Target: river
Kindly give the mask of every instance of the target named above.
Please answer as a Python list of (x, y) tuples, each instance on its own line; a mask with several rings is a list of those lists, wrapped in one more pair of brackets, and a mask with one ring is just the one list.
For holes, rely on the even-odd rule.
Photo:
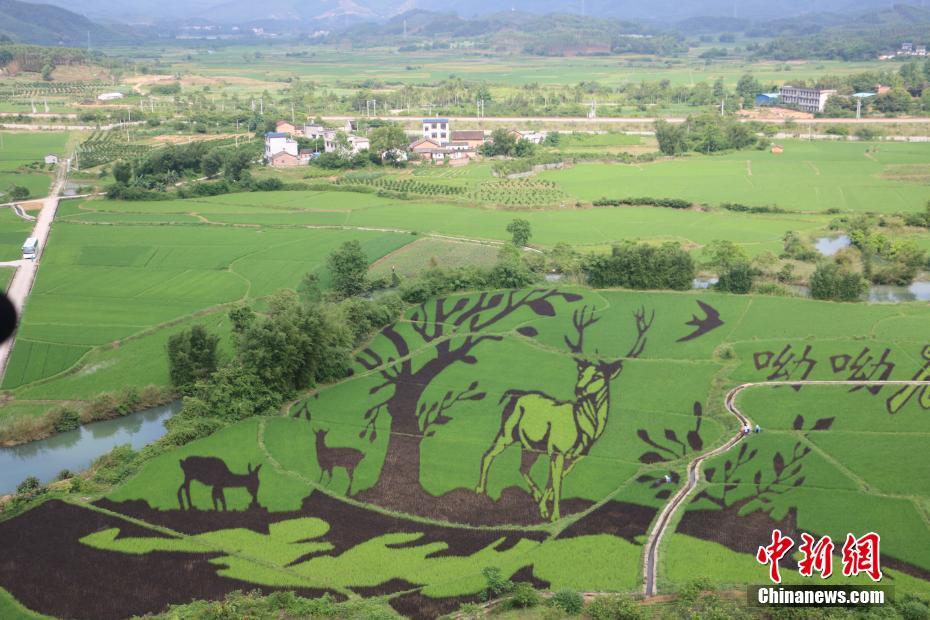
[(13, 492), (18, 484), (31, 475), (46, 483), (53, 481), (63, 469), (77, 472), (87, 468), (99, 457), (119, 445), (128, 444), (137, 449), (160, 438), (166, 431), (163, 423), (181, 408), (180, 400), (171, 403), (111, 420), (92, 423), (75, 430), (54, 435), (46, 439), (8, 448), (0, 448), (0, 494)]

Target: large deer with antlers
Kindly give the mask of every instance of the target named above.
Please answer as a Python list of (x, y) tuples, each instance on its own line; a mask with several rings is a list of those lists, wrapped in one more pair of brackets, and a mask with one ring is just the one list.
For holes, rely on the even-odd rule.
[[(654, 310), (647, 320), (645, 308), (635, 311), (637, 338), (627, 355), (614, 361), (592, 360), (583, 357), (584, 331), (600, 320), (585, 306), (573, 313), (573, 324), (578, 339), (564, 338), (569, 349), (574, 355), (578, 373), (575, 385), (575, 400), (558, 400), (540, 391), (507, 390), (499, 401), (504, 404), (500, 429), (494, 441), (483, 457), (476, 493), (486, 494), (488, 474), (494, 459), (512, 445), (519, 442), (522, 451), (520, 471), (539, 507), (541, 517), (559, 520), (562, 482), (579, 460), (586, 456), (605, 429), (610, 406), (610, 383), (622, 370), (625, 360), (639, 357), (645, 348), (647, 334), (655, 318)], [(540, 488), (529, 474), (533, 466), (541, 455), (546, 455), (549, 462), (548, 480), (544, 489)]]

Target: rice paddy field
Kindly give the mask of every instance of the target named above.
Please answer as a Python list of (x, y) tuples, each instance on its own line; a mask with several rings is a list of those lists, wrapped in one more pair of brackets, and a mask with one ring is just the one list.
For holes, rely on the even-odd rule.
[(48, 193), (52, 178), (50, 174), (24, 169), (23, 166), (39, 162), (44, 169), (44, 157), (49, 154), (66, 155), (65, 150), (70, 135), (65, 132), (0, 132), (0, 204), (7, 202), (6, 194), (10, 186), (15, 185), (28, 187), (31, 197), (43, 197)]
[(580, 164), (567, 169), (542, 173), (539, 178), (554, 182), (573, 198), (586, 201), (639, 196), (684, 198), (698, 202), (717, 204), (729, 202), (756, 206), (775, 205), (788, 210), (818, 212), (834, 209), (845, 211), (901, 212), (920, 210), (930, 197), (926, 182), (930, 175), (930, 144), (837, 142), (783, 141), (784, 153), (776, 155), (768, 151), (746, 151), (718, 156), (697, 156), (636, 166), (622, 165)]
[(320, 271), (326, 255), (347, 239), (359, 239), (372, 261), (412, 240), (409, 235), (376, 232), (157, 225), (139, 224), (110, 226), (69, 223), (66, 219), (56, 223), (37, 280), (25, 311), (14, 351), (5, 374), (3, 388), (15, 394), (17, 401), (87, 399), (98, 393), (125, 385), (167, 384), (167, 365), (163, 347), (171, 334), (199, 321), (226, 332), (225, 315), (232, 303), (259, 299), (281, 288), (295, 288), (306, 273)]
[[(547, 57), (499, 54), (462, 50), (397, 53), (392, 49), (353, 50), (350, 55), (339, 49), (317, 46), (307, 55), (300, 57), (287, 54), (296, 50), (282, 46), (273, 50), (261, 48), (261, 58), (255, 58), (250, 49), (239, 47), (214, 50), (211, 54), (180, 48), (163, 53), (162, 58), (174, 68), (190, 73), (218, 78), (246, 78), (258, 80), (271, 80), (299, 76), (302, 80), (338, 83), (351, 76), (353, 81), (373, 80), (414, 84), (439, 81), (454, 76), (464, 80), (521, 86), (529, 83), (561, 85), (593, 80), (609, 86), (631, 82), (669, 80), (672, 84), (690, 85), (700, 81), (712, 82), (720, 76), (730, 88), (734, 86), (741, 75), (750, 70), (764, 83), (817, 78), (825, 74), (842, 75), (881, 68), (880, 62), (852, 62), (816, 61), (790, 63), (788, 72), (784, 62), (734, 60), (708, 64), (696, 57), (665, 60), (630, 55), (621, 57)], [(243, 55), (253, 56), (243, 64)]]
[[(357, 354), (353, 378), (309, 394), (279, 416), (247, 420), (148, 461), (137, 474), (89, 505), (52, 501), (0, 525), (0, 541), (8, 551), (0, 568), (0, 586), (37, 612), (67, 617), (79, 603), (87, 613), (133, 613), (186, 599), (192, 588), (220, 593), (244, 587), (383, 597), (402, 615), (433, 618), (479, 596), (486, 584), (481, 569), (496, 566), (505, 576), (555, 590), (636, 591), (641, 587), (643, 546), (660, 510), (683, 482), (687, 462), (737, 433), (737, 420), (722, 408), (725, 391), (744, 382), (815, 379), (909, 379), (926, 371), (925, 345), (930, 335), (926, 304), (871, 306), (701, 292), (659, 293), (543, 287), (531, 290), (475, 293), (430, 301), (412, 309)], [(847, 532), (881, 534), (883, 582), (904, 593), (930, 593), (929, 487), (914, 473), (924, 467), (929, 404), (919, 387), (808, 386), (758, 387), (744, 392), (738, 406), (764, 429), (704, 465), (700, 487), (688, 498), (660, 552), (659, 590), (670, 593), (700, 573), (725, 586), (764, 582), (769, 571), (753, 557), (776, 527), (798, 540), (800, 531), (844, 541)], [(230, 477), (224, 496), (229, 510), (215, 510), (209, 486), (184, 482), (208, 463), (219, 462), (234, 476), (252, 475), (257, 481), (252, 492)], [(81, 580), (82, 576), (144, 597), (101, 596), (88, 603), (58, 582)], [(41, 573), (59, 595), (44, 598), (26, 585)], [(565, 470), (552, 446), (584, 445)], [(48, 570), (64, 553), (69, 567), (93, 562), (94, 573)], [(787, 560), (780, 567), (786, 583), (811, 583)], [(721, 319), (696, 331), (694, 320), (709, 308)], [(825, 583), (872, 583), (866, 576), (843, 578), (838, 572)], [(55, 555), (41, 551), (46, 536), (55, 542)], [(590, 396), (589, 408), (572, 406)]]

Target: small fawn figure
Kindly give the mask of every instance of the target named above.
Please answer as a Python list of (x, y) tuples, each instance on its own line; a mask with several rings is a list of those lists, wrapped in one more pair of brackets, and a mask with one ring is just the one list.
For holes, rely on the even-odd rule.
[(349, 485), (346, 494), (351, 495), (354, 473), (359, 463), (365, 456), (363, 452), (352, 448), (339, 448), (327, 447), (325, 438), (329, 431), (320, 429), (316, 431), (316, 457), (321, 471), (319, 482), (323, 482), (323, 477), (328, 474), (330, 483), (332, 480), (334, 468), (343, 468), (348, 475)]
[(184, 480), (178, 490), (178, 498), (180, 509), (184, 511), (185, 507), (183, 496), (186, 496), (188, 510), (193, 509), (190, 491), (190, 486), (192, 482), (196, 481), (212, 488), (212, 497), (215, 510), (219, 511), (219, 505), (222, 504), (222, 510), (226, 512), (227, 508), (224, 491), (228, 488), (245, 488), (252, 496), (250, 507), (258, 506), (257, 495), (259, 484), (258, 474), (261, 468), (260, 464), (253, 469), (250, 462), (247, 466), (247, 474), (233, 474), (224, 461), (215, 457), (199, 457), (195, 456), (180, 460), (180, 466), (185, 476)]

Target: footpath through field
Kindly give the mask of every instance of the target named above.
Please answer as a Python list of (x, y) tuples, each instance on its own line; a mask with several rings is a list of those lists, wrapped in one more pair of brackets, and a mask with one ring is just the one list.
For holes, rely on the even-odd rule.
[(856, 386), (889, 385), (930, 385), (930, 381), (903, 380), (873, 381), (829, 381), (810, 380), (806, 381), (780, 381), (745, 383), (730, 390), (725, 397), (725, 408), (739, 420), (740, 432), (718, 448), (703, 454), (688, 463), (687, 470), (688, 474), (686, 484), (680, 488), (660, 513), (647, 539), (643, 563), (643, 573), (644, 577), (643, 592), (646, 597), (656, 596), (656, 578), (659, 547), (674, 515), (697, 486), (701, 464), (708, 459), (725, 453), (737, 445), (745, 438), (742, 429), (751, 426), (751, 420), (736, 406), (736, 399), (739, 394), (748, 388), (763, 387), (821, 385), (852, 385)]
[[(43, 200), (43, 206), (36, 218), (36, 223), (31, 236), (38, 238), (38, 254), (35, 260), (28, 260), (16, 261), (18, 267), (6, 293), (20, 317), (35, 280), (41, 256), (44, 251), (59, 202), (59, 196), (65, 182), (65, 175), (66, 166), (59, 166), (59, 170), (49, 196)], [(0, 345), (0, 381), (2, 381), (12, 350), (16, 336), (15, 332), (11, 337)]]

